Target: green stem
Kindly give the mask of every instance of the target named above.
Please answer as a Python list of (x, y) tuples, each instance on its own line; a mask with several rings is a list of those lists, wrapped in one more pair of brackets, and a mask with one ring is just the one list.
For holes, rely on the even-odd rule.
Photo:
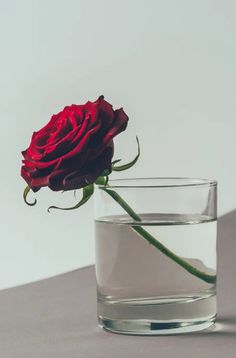
[[(187, 271), (197, 277), (208, 283), (216, 283), (216, 275), (210, 275), (204, 272), (199, 270), (175, 254), (165, 246), (161, 243), (142, 227), (140, 226), (133, 225), (132, 228), (135, 231), (143, 238), (147, 241), (154, 246), (164, 254), (182, 267)], [(141, 219), (127, 203), (121, 197), (118, 193), (110, 189), (103, 187), (100, 188), (111, 196), (135, 221), (141, 221)]]

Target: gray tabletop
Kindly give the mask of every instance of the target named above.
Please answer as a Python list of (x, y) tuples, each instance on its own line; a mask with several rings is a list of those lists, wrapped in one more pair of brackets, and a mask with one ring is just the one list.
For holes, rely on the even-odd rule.
[(236, 288), (235, 284), (236, 270), (236, 242), (235, 238), (236, 230), (236, 210), (219, 219), (218, 232), (218, 320), (215, 327), (203, 332), (185, 335), (167, 336), (127, 336), (110, 333), (103, 330), (97, 326), (96, 315), (96, 292), (94, 266), (78, 270), (49, 279), (15, 288), (0, 291), (0, 357), (7, 358), (63, 358), (130, 357), (200, 357), (236, 357)]

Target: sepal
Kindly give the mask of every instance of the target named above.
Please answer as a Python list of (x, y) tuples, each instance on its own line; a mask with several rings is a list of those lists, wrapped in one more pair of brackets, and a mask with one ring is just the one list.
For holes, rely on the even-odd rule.
[(83, 188), (83, 194), (82, 198), (75, 206), (67, 208), (63, 208), (55, 206), (50, 206), (47, 210), (49, 213), (51, 209), (67, 210), (71, 210), (76, 209), (83, 205), (90, 199), (94, 192), (94, 184), (89, 184)]
[(139, 159), (140, 153), (140, 146), (139, 141), (137, 136), (136, 135), (136, 139), (138, 147), (138, 152), (135, 158), (129, 163), (123, 165), (117, 166), (114, 165), (114, 164), (119, 161), (114, 161), (112, 165), (112, 171), (121, 171), (126, 170), (130, 168), (135, 165), (138, 159)]
[(30, 192), (30, 188), (28, 185), (24, 190), (23, 194), (23, 198), (25, 203), (30, 206), (32, 206), (36, 205), (37, 201), (38, 200), (34, 199), (34, 202), (31, 203), (27, 201), (27, 197), (29, 192)]

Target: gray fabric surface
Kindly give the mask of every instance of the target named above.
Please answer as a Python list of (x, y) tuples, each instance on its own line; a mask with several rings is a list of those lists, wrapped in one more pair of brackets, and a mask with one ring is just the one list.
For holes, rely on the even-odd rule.
[(235, 284), (236, 270), (235, 256), (236, 252), (236, 210), (219, 219), (218, 232), (218, 320), (214, 329), (194, 334), (170, 336), (128, 336), (115, 334), (104, 331), (97, 326), (96, 315), (96, 292), (94, 267), (85, 268), (49, 279), (15, 288), (0, 291), (0, 358), (73, 358), (136, 357), (194, 357), (236, 357), (236, 288)]

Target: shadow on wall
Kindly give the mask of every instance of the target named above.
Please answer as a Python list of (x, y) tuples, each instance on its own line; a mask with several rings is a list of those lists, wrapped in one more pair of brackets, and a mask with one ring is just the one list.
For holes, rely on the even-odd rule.
[(193, 335), (200, 335), (209, 334), (217, 336), (236, 336), (236, 307), (233, 313), (233, 307), (235, 307), (236, 297), (236, 287), (235, 283), (236, 271), (236, 262), (235, 258), (236, 252), (236, 209), (220, 217), (218, 221), (218, 245), (217, 249), (218, 255), (217, 286), (217, 299), (218, 313), (216, 325), (206, 331), (203, 331)]

